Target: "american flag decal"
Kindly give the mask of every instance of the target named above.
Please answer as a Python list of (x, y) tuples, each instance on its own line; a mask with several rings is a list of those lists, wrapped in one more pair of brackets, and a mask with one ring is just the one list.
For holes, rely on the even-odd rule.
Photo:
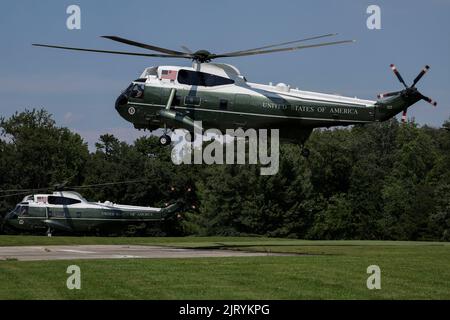
[(177, 76), (177, 71), (173, 70), (162, 70), (161, 75), (161, 79), (175, 80)]

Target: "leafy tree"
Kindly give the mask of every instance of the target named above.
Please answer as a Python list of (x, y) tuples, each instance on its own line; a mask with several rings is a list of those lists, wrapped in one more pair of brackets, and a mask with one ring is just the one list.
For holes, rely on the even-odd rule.
[(130, 144), (121, 141), (111, 134), (102, 134), (91, 153), (79, 135), (56, 125), (50, 114), (44, 110), (27, 110), (7, 118), (0, 118), (0, 191), (0, 216), (10, 209), (24, 196), (3, 197), (5, 190), (48, 187), (67, 180), (69, 185), (89, 185), (124, 182), (82, 189), (83, 195), (88, 199), (147, 206), (164, 206), (180, 199), (185, 205), (181, 213), (169, 217), (164, 221), (139, 228), (125, 234), (160, 235), (260, 235), (315, 239), (347, 239), (450, 240), (450, 130), (450, 119), (444, 123), (443, 130), (411, 123), (401, 124), (394, 119), (384, 123), (314, 131), (308, 143), (311, 153), (309, 160), (302, 157), (298, 145), (281, 144), (278, 175), (261, 176), (259, 165), (173, 165), (171, 158), (171, 150), (160, 146), (156, 137), (142, 137)]
[[(51, 116), (47, 111), (34, 109), (15, 114), (8, 119), (0, 117), (0, 136), (3, 140), (0, 145), (1, 151), (0, 161), (2, 174), (1, 190), (37, 188), (46, 188), (69, 179), (72, 183), (79, 183), (83, 178), (82, 174), (88, 157), (88, 150), (87, 145), (78, 134), (71, 132), (68, 128), (57, 127)], [(4, 204), (3, 208), (12, 208), (24, 195), (18, 195), (15, 197), (1, 198)]]
[(341, 194), (330, 197), (326, 208), (315, 216), (315, 222), (310, 232), (310, 237), (314, 239), (349, 239), (353, 238), (354, 234), (355, 223), (352, 214), (352, 207), (350, 202), (345, 194)]
[(343, 192), (347, 192), (350, 185), (350, 174), (354, 161), (354, 155), (351, 150), (352, 138), (351, 130), (335, 129), (333, 130), (318, 130), (313, 133), (308, 143), (311, 149), (311, 154), (309, 163), (311, 170), (311, 179), (315, 190), (327, 198), (336, 193)]
[(406, 124), (399, 132), (397, 140), (398, 148), (394, 155), (394, 166), (390, 175), (386, 177), (383, 189), (384, 215), (381, 222), (387, 238), (416, 240), (422, 238), (424, 235), (423, 229), (429, 215), (429, 210), (432, 205), (432, 190), (426, 183), (426, 177), (433, 168), (435, 156), (433, 141), (413, 124)]

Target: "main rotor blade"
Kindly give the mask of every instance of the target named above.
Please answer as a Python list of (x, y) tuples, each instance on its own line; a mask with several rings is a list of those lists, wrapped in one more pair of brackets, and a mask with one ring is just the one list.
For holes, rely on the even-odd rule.
[(272, 53), (276, 52), (291, 51), (303, 49), (308, 48), (319, 47), (339, 44), (356, 42), (354, 41), (356, 40), (342, 40), (344, 41), (328, 42), (310, 45), (297, 46), (293, 47), (274, 49), (268, 50), (264, 50), (252, 51), (248, 52), (224, 54), (212, 55), (212, 59), (216, 58), (229, 57), (247, 56), (254, 55)]
[(230, 54), (234, 54), (246, 52), (251, 52), (275, 47), (287, 45), (306, 41), (313, 40), (326, 37), (335, 36), (338, 34), (336, 33), (332, 33), (330, 34), (326, 34), (318, 36), (311, 37), (298, 40), (292, 41), (276, 44), (269, 45), (251, 49), (237, 51), (226, 53), (225, 52), (226, 55)]
[(429, 69), (430, 68), (427, 64), (421, 71), (418, 75), (414, 80), (412, 86), (412, 87), (416, 87), (415, 86), (418, 82), (425, 74)]
[(111, 182), (95, 184), (86, 185), (76, 186), (70, 186), (66, 188), (68, 189), (86, 189), (99, 187), (116, 185), (127, 184), (139, 183), (148, 181), (148, 179), (140, 179), (138, 180), (121, 181), (115, 182)]
[[(12, 194), (0, 195), (0, 198), (4, 198), (23, 195), (28, 195), (31, 193), (28, 191), (26, 192), (14, 193)], [(47, 190), (46, 188), (45, 190)]]
[(390, 67), (399, 80), (405, 87), (406, 88), (408, 88), (407, 84), (405, 82), (399, 72), (394, 64), (391, 64)]
[(0, 190), (0, 193), (4, 193), (19, 192), (33, 192), (47, 190), (52, 189), (50, 188), (38, 188), (32, 189), (34, 188), (31, 188), (27, 189), (14, 189), (4, 190)]
[(183, 45), (181, 47), (185, 52), (189, 54), (193, 54), (192, 50), (191, 50), (187, 47)]
[(116, 36), (100, 36), (103, 38), (109, 39), (118, 42), (133, 46), (134, 46), (142, 48), (149, 50), (160, 52), (171, 55), (186, 55), (186, 53), (184, 52), (177, 51), (164, 48), (151, 45), (142, 43), (127, 39)]
[[(99, 187), (116, 185), (127, 184), (131, 184), (145, 182), (149, 179), (139, 179), (137, 180), (132, 180), (112, 182), (103, 183), (86, 185), (74, 186), (62, 186), (68, 190), (96, 188)], [(44, 188), (40, 188), (18, 189), (6, 189), (0, 190), (0, 198), (21, 195), (56, 189), (53, 187), (46, 187)], [(2, 193), (10, 193), (8, 194), (2, 195)]]
[(88, 49), (82, 48), (68, 47), (51, 45), (39, 44), (31, 44), (34, 46), (52, 48), (67, 50), (78, 51), (92, 52), (101, 53), (106, 53), (124, 55), (138, 56), (153, 57), (174, 58), (186, 58), (191, 59), (191, 57), (185, 54), (184, 56), (178, 55), (170, 55), (156, 54), (136, 53), (132, 52), (114, 51), (106, 50)]

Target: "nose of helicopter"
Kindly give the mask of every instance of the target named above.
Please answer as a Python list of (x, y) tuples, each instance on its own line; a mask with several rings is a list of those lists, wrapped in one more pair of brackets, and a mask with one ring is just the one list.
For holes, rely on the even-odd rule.
[(14, 215), (14, 212), (10, 212), (4, 216), (2, 220), (3, 220), (0, 227), (1, 231), (4, 231), (6, 225), (14, 226), (15, 224), (15, 220), (17, 220), (17, 216)]
[(124, 118), (127, 119), (127, 107), (128, 99), (126, 95), (122, 93), (116, 100), (115, 104), (115, 108), (118, 113)]

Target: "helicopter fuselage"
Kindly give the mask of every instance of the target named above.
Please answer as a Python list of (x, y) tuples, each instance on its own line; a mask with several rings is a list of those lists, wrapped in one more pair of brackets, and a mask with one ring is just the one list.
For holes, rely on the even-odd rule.
[(186, 67), (162, 66), (149, 68), (120, 95), (116, 102), (116, 109), (122, 117), (133, 124), (135, 128), (154, 130), (162, 127), (173, 128), (184, 128), (193, 132), (193, 121), (201, 121), (203, 130), (213, 128), (221, 130), (241, 128), (266, 129), (279, 129), (280, 138), (301, 144), (305, 142), (314, 128), (362, 124), (387, 120), (419, 100), (419, 96), (402, 94), (383, 100), (375, 101), (293, 89), (284, 84), (268, 85), (247, 82), (235, 67), (223, 64), (202, 63), (194, 64), (192, 68)]
[[(298, 40), (268, 45), (251, 49), (220, 53), (214, 53), (207, 50), (192, 51), (184, 46), (183, 52), (136, 41), (117, 36), (102, 36), (103, 38), (158, 53), (130, 52), (38, 44), (34, 46), (75, 51), (164, 58), (188, 59), (193, 61), (192, 67), (169, 66), (150, 67), (122, 93), (116, 101), (116, 108), (120, 115), (139, 129), (148, 129), (152, 130), (163, 127), (165, 131), (159, 142), (164, 145), (170, 144), (170, 138), (166, 133), (167, 129), (185, 128), (191, 131), (213, 129), (279, 129), (279, 138), (293, 141), (303, 145), (314, 128), (352, 125), (386, 120), (403, 111), (402, 121), (406, 120), (406, 112), (408, 107), (420, 100), (424, 100), (433, 105), (438, 105), (435, 101), (421, 94), (415, 87), (418, 82), (429, 69), (428, 64), (424, 67), (409, 87), (394, 65), (390, 65), (392, 70), (405, 89), (380, 95), (385, 98), (375, 101), (293, 89), (282, 83), (275, 86), (269, 86), (248, 82), (233, 65), (209, 63), (217, 58), (229, 58), (291, 51), (343, 44), (354, 43), (354, 39), (298, 45), (298, 43), (336, 36), (335, 32)], [(196, 124), (201, 121), (201, 125)]]
[(51, 194), (39, 194), (27, 196), (17, 205), (15, 209), (6, 215), (4, 222), (15, 229), (29, 231), (50, 230), (47, 232), (58, 231), (76, 233), (95, 232), (115, 230), (119, 230), (131, 225), (137, 225), (164, 220), (167, 214), (176, 211), (176, 204), (165, 208), (156, 208), (114, 204), (110, 202), (88, 202), (82, 196), (75, 192), (62, 191)]

